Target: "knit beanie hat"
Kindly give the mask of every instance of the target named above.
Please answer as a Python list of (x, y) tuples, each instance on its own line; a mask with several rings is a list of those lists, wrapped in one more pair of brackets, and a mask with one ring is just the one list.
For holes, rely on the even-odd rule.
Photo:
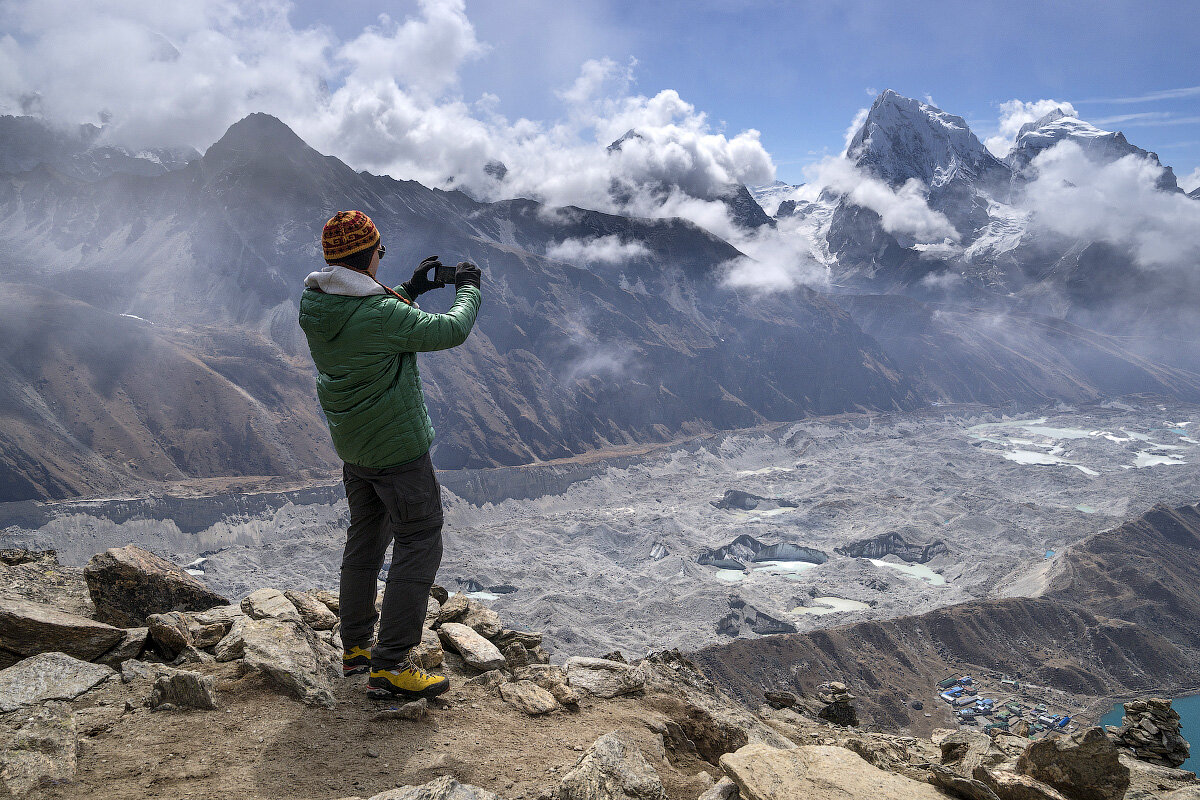
[(380, 234), (370, 218), (359, 210), (340, 211), (325, 224), (322, 236), (322, 243), (325, 259), (328, 264), (375, 246), (380, 240)]

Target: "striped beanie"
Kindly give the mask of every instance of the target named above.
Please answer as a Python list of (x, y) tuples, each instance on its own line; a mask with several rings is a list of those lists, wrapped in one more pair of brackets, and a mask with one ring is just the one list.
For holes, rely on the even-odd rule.
[(322, 235), (322, 245), (326, 262), (331, 263), (372, 247), (380, 241), (380, 234), (370, 218), (359, 210), (340, 211), (325, 224)]

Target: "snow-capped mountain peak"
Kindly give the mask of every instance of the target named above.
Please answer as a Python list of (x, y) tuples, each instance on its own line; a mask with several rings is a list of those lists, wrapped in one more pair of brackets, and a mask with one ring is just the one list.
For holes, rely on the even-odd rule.
[(946, 185), (960, 176), (974, 179), (1004, 168), (971, 131), (963, 118), (944, 111), (931, 104), (903, 96), (891, 90), (886, 90), (878, 96), (864, 122), (849, 144), (846, 155), (859, 166), (896, 187), (915, 177), (931, 188)]

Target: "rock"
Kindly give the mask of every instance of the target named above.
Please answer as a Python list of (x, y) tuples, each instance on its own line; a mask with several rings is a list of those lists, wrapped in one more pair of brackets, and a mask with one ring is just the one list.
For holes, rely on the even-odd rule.
[(527, 649), (531, 650), (542, 645), (543, 637), (541, 633), (521, 631), (506, 629), (492, 640), (499, 647), (503, 647), (511, 642), (515, 642), (519, 643)]
[(983, 782), (970, 777), (966, 777), (945, 766), (934, 764), (930, 766), (930, 782), (934, 785), (942, 788), (952, 795), (967, 800), (1000, 800), (997, 794)]
[(149, 678), (154, 676), (150, 666), (144, 662), (135, 659), (129, 659), (120, 665), (121, 682), (127, 684), (141, 678)]
[(764, 698), (772, 708), (778, 709), (789, 708), (793, 706), (798, 702), (798, 698), (792, 692), (779, 691), (769, 691), (764, 693)]
[[(470, 627), (459, 623), (450, 622), (441, 624), (438, 631), (442, 644), (460, 654), (468, 665), (477, 670), (484, 671), (506, 667), (506, 661), (495, 645), (490, 642)], [(456, 598), (451, 598), (451, 603)]]
[[(547, 689), (557, 702), (564, 706), (573, 708), (577, 707), (582, 698), (582, 694), (573, 688), (563, 683), (557, 683), (550, 685)], [(545, 689), (548, 687), (541, 687)]]
[(84, 569), (84, 575), (98, 616), (101, 620), (125, 627), (145, 626), (147, 617), (151, 614), (173, 611), (203, 611), (214, 606), (229, 604), (227, 599), (211, 591), (200, 581), (179, 567), (141, 548), (129, 544), (121, 548), (113, 548), (93, 557)]
[(384, 721), (396, 719), (413, 721), (420, 720), (428, 716), (429, 703), (427, 699), (423, 698), (416, 701), (406, 703), (396, 708), (385, 709), (373, 715), (372, 719), (378, 721)]
[(1022, 719), (1018, 719), (1010, 724), (1010, 733), (1016, 736), (1024, 738), (1029, 738), (1031, 726), (1028, 720)]
[(555, 684), (567, 685), (567, 674), (564, 668), (556, 665), (531, 664), (512, 670), (514, 680), (529, 680), (548, 690)]
[(1130, 782), (1130, 770), (1120, 763), (1117, 748), (1100, 727), (1092, 727), (1073, 735), (1040, 740), (1032, 742), (1017, 761), (1017, 771), (1051, 786), (1071, 800), (1122, 800)]
[(3, 758), (0, 778), (6, 791), (4, 796), (21, 797), (43, 788), (73, 782), (76, 776), (77, 758), (77, 729), (74, 715), (67, 703), (49, 702), (31, 711), (18, 715), (19, 719), (6, 720), (6, 725), (15, 725), (12, 729), (4, 730), (0, 745)]
[(441, 609), (441, 604), (435, 599), (431, 597), (427, 600), (427, 606), (423, 626), (428, 629), (435, 629), (438, 623), (438, 619)]
[(95, 661), (115, 669), (128, 660), (139, 658), (145, 648), (148, 637), (148, 628), (144, 627), (124, 629), (124, 639)]
[(1002, 769), (991, 770), (982, 766), (978, 766), (971, 777), (984, 784), (1002, 800), (1067, 800), (1061, 794), (1051, 787), (1029, 776)]
[(327, 607), (333, 614), (338, 615), (340, 612), (340, 599), (337, 593), (327, 590), (322, 589), (312, 591), (308, 593), (312, 597)]
[(457, 621), (473, 629), (482, 636), (490, 640), (502, 633), (503, 628), (499, 614), (493, 610), (476, 601), (470, 600), (467, 614), (462, 615)]
[(1124, 703), (1125, 715), (1119, 728), (1109, 728), (1109, 736), (1115, 744), (1140, 759), (1151, 763), (1169, 767), (1178, 767), (1186, 761), (1190, 754), (1189, 744), (1180, 733), (1180, 716), (1171, 706), (1171, 700), (1156, 698), (1140, 698)]
[(422, 629), (422, 642), (412, 649), (410, 656), (422, 669), (431, 670), (441, 665), (444, 659), (444, 652), (438, 634), (428, 629)]
[(831, 682), (819, 685), (817, 692), (817, 699), (826, 705), (817, 714), (818, 718), (843, 726), (855, 727), (860, 723), (852, 703), (855, 697), (844, 683), (838, 682)]
[(284, 592), (285, 598), (292, 603), (299, 614), (302, 622), (314, 630), (332, 630), (338, 622), (338, 616), (326, 605), (308, 593), (288, 590)]
[(874, 767), (855, 754), (841, 747), (812, 745), (783, 751), (757, 742), (721, 756), (720, 765), (738, 786), (741, 800), (789, 800), (794, 797), (809, 800), (844, 800), (848, 798), (870, 798), (874, 800), (945, 800), (944, 796), (932, 786)]
[(217, 644), (213, 650), (214, 655), (217, 662), (225, 662), (235, 660), (242, 657), (244, 652), (244, 641), (241, 634), (250, 620), (246, 616), (242, 616), (233, 622), (229, 631)]
[(85, 662), (59, 652), (48, 652), (34, 655), (0, 671), (0, 712), (6, 712), (46, 700), (68, 700), (77, 697), (115, 674), (114, 670), (106, 666)]
[(550, 660), (549, 653), (540, 645), (532, 648), (528, 648), (531, 657), (537, 664), (549, 664)]
[(369, 800), (503, 800), (499, 796), (487, 790), (468, 784), (462, 784), (447, 774), (421, 786), (408, 786), (390, 790), (372, 796)]
[(718, 782), (699, 796), (698, 800), (732, 800), (738, 796), (739, 792), (737, 785), (734, 781), (727, 777), (722, 777)]
[(44, 652), (61, 652), (88, 661), (98, 658), (124, 640), (125, 634), (120, 628), (80, 616), (61, 611), (47, 605), (27, 601), (5, 599), (0, 608), (0, 648), (20, 656), (29, 656)]
[(971, 777), (978, 766), (993, 767), (1003, 763), (1007, 760), (1006, 754), (997, 747), (989, 736), (979, 731), (963, 730), (950, 735), (940, 740), (941, 759), (943, 765), (953, 768), (955, 772), (964, 777)]
[(228, 604), (213, 607), (201, 612), (191, 612), (187, 615), (196, 626), (205, 626), (213, 624), (221, 624), (227, 631), (238, 619), (245, 619), (245, 615), (239, 606)]
[(449, 622), (455, 622), (467, 614), (470, 609), (470, 600), (463, 594), (459, 593), (454, 595), (443, 601), (441, 601), (441, 605), (438, 616), (438, 623), (443, 624)]
[(640, 691), (644, 688), (647, 678), (645, 670), (626, 664), (602, 659), (581, 657), (572, 657), (567, 660), (566, 665), (569, 686), (603, 698), (610, 698)]
[[(229, 650), (240, 650), (244, 670), (261, 673), (277, 686), (292, 694), (307, 704), (333, 708), (335, 702), (329, 683), (336, 676), (335, 665), (321, 654), (321, 644), (314, 633), (298, 622), (264, 619), (247, 621), (230, 633), (227, 639), (236, 636), (239, 641), (230, 643)], [(222, 640), (221, 647), (227, 643)]]
[(667, 796), (660, 778), (643, 756), (636, 743), (619, 732), (611, 732), (597, 739), (564, 777), (558, 789), (558, 800), (666, 800)]
[(498, 670), (490, 670), (480, 675), (476, 676), (465, 681), (465, 685), (478, 686), (487, 689), (492, 689), (497, 687), (506, 681), (504, 675)]
[(500, 649), (505, 659), (509, 669), (516, 669), (527, 665), (531, 660), (529, 652), (524, 646), (517, 642), (511, 642)]
[(295, 605), (281, 592), (275, 589), (263, 588), (253, 592), (241, 601), (240, 607), (244, 614), (255, 620), (262, 620), (266, 619), (290, 622), (301, 622), (301, 616)]
[(528, 680), (502, 683), (498, 688), (501, 698), (531, 716), (548, 713), (559, 707), (552, 693)]
[(189, 630), (189, 621), (179, 612), (169, 612), (164, 614), (152, 614), (148, 616), (146, 621), (150, 638), (155, 644), (165, 659), (170, 660), (193, 644)]
[(215, 686), (215, 681), (212, 677), (191, 671), (173, 670), (170, 674), (159, 676), (156, 680), (150, 697), (149, 706), (156, 709), (166, 703), (182, 708), (192, 708), (214, 710), (218, 708)]
[(193, 648), (206, 649), (215, 646), (228, 632), (231, 627), (231, 623), (214, 622), (207, 624), (192, 623), (188, 628), (188, 633), (192, 641)]
[(435, 584), (431, 586), (429, 594), (431, 598), (432, 598), (438, 602), (439, 606), (445, 603), (449, 596), (448, 590), (439, 585)]
[(629, 662), (619, 650), (615, 650), (600, 657), (606, 660), (615, 661), (615, 662), (628, 664)]

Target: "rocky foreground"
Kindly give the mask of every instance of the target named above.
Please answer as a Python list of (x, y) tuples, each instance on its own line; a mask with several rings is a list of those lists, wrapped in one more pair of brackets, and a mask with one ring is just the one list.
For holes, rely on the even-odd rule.
[(434, 587), (419, 657), (426, 667), (450, 674), (455, 688), (437, 701), (394, 704), (367, 699), (363, 678), (341, 679), (336, 597), (325, 591), (260, 589), (232, 605), (173, 564), (132, 546), (100, 553), (82, 570), (59, 566), (53, 552), (0, 552), (0, 783), (7, 795), (21, 797), (210, 797), (405, 800), (773, 800), (840, 798), (1010, 800), (1119, 800), (1123, 798), (1200, 798), (1196, 775), (1168, 766), (1186, 752), (1167, 701), (1148, 699), (1128, 703), (1126, 724), (1107, 733), (1099, 728), (1035, 742), (1005, 733), (937, 731), (929, 740), (858, 729), (851, 686), (829, 681), (810, 696), (769, 690), (768, 704), (753, 712), (718, 690), (684, 655), (668, 650), (630, 665), (619, 653), (552, 664), (538, 633), (508, 629), (491, 608)]

